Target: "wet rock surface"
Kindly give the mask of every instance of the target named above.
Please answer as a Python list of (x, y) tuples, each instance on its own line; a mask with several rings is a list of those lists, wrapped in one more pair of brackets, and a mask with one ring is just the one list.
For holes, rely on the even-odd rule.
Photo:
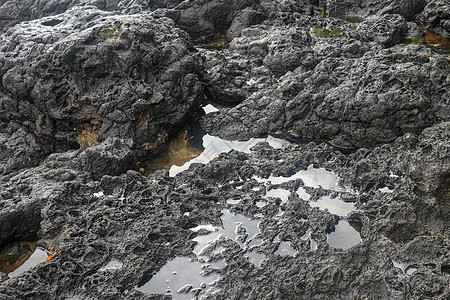
[[(240, 295), (251, 298), (293, 298), (302, 293), (313, 299), (328, 296), (343, 298), (373, 295), (375, 289), (387, 297), (448, 297), (448, 275), (438, 271), (448, 259), (448, 218), (448, 196), (439, 194), (446, 179), (441, 176), (448, 172), (450, 123), (442, 123), (426, 130), (419, 136), (409, 134), (397, 139), (394, 143), (370, 150), (362, 149), (346, 157), (325, 144), (310, 144), (304, 147), (293, 145), (277, 150), (266, 144), (255, 146), (250, 154), (235, 152), (225, 154), (206, 165), (196, 165), (172, 178), (164, 170), (145, 177), (131, 170), (120, 176), (105, 175), (97, 182), (89, 172), (83, 171), (77, 163), (86, 151), (51, 155), (40, 168), (24, 171), (2, 184), (14, 198), (24, 198), (24, 193), (14, 188), (18, 182), (36, 192), (45, 184), (54, 193), (51, 199), (42, 199), (42, 218), (40, 234), (44, 239), (54, 237), (54, 231), (59, 229), (58, 249), (65, 250), (57, 259), (42, 264), (22, 276), (22, 281), (6, 280), (0, 288), (0, 293), (11, 298), (63, 298), (75, 294), (96, 298), (136, 299), (143, 297), (133, 286), (145, 284), (157, 270), (176, 256), (192, 256), (195, 233), (189, 229), (201, 224), (219, 225), (223, 208), (259, 220), (262, 244), (257, 249), (267, 257), (260, 269), (242, 256), (244, 252), (234, 240), (219, 242), (226, 250), (221, 252), (227, 264), (220, 274), (218, 298), (235, 298)], [(337, 173), (341, 179), (340, 186), (353, 188), (352, 196), (342, 196), (355, 203), (357, 210), (348, 215), (361, 223), (361, 243), (345, 251), (332, 248), (326, 243), (326, 232), (338, 222), (339, 217), (310, 206), (294, 192), (303, 185), (314, 198), (334, 192), (319, 187), (309, 189), (302, 180), (294, 179), (278, 185), (290, 192), (288, 201), (281, 203), (272, 197), (263, 208), (254, 204), (263, 199), (265, 191), (277, 185), (265, 185), (254, 177), (266, 178), (270, 175), (285, 178), (311, 164), (324, 167)], [(298, 254), (294, 256), (279, 256), (274, 253), (278, 246), (277, 238), (289, 241)], [(99, 270), (113, 258), (122, 261), (124, 265), (117, 269)], [(406, 275), (392, 261), (416, 268), (414, 274)], [(318, 250), (310, 250), (310, 241), (302, 238), (309, 228)], [(56, 170), (62, 171), (61, 166), (73, 176), (63, 178)], [(238, 204), (227, 204), (226, 199), (242, 199)], [(387, 185), (393, 193), (384, 193), (379, 190)], [(285, 212), (280, 218), (275, 216), (279, 209)]]
[(17, 143), (23, 155), (17, 153), (10, 159), (2, 161), (3, 173), (28, 165), (26, 154), (38, 155), (63, 150), (92, 146), (108, 138), (132, 139), (135, 143), (135, 149), (140, 150), (142, 155), (154, 151), (185, 124), (188, 119), (196, 115), (204, 98), (203, 91), (201, 61), (186, 33), (176, 28), (171, 20), (166, 18), (155, 19), (145, 13), (118, 16), (90, 7), (76, 7), (58, 17), (62, 22), (51, 27), (44, 24), (48, 18), (20, 23), (2, 35), (1, 51), (2, 99), (2, 125), (7, 128), (4, 139), (14, 139), (19, 141), (8, 141), (4, 148), (9, 151), (9, 143)]
[(428, 27), (434, 30), (434, 32), (443, 37), (450, 40), (450, 12), (449, 14), (450, 5), (447, 1), (442, 1), (436, 0), (438, 1), (430, 1), (425, 8), (422, 14), (421, 13), (421, 18)]
[[(450, 98), (449, 57), (444, 52), (418, 43), (429, 30), (446, 39), (447, 2), (443, 1), (202, 1), (47, 1), (0, 1), (0, 46), (0, 252), (9, 265), (0, 271), (0, 299), (252, 299), (449, 299), (450, 271)], [(202, 161), (175, 175), (163, 169), (146, 176), (138, 172), (143, 157), (154, 157), (168, 146), (178, 132), (198, 119), (209, 139), (246, 140), (271, 135), (288, 140), (271, 147), (272, 136), (243, 153), (235, 150), (204, 160), (213, 145), (203, 145)], [(13, 255), (25, 260), (36, 247), (51, 257), (16, 276), (12, 275)], [(177, 139), (177, 146), (202, 139), (189, 130), (183, 130), (183, 139)], [(208, 101), (229, 106), (204, 115), (201, 108)], [(177, 153), (191, 155), (189, 149), (177, 148)], [(232, 142), (220, 141), (232, 150)]]

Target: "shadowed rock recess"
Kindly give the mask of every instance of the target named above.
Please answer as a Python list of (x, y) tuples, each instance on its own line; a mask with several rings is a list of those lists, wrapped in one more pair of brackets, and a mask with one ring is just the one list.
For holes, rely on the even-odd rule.
[[(0, 300), (178, 299), (450, 299), (450, 3), (442, 0), (315, 1), (157, 0), (73, 0), (67, 1), (0, 0)], [(169, 170), (174, 152), (184, 165)]]

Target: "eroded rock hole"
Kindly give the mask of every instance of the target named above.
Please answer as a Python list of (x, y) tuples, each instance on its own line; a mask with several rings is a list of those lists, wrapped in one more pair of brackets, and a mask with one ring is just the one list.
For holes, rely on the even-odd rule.
[(54, 19), (52, 20), (46, 21), (42, 23), (42, 25), (47, 26), (54, 26), (63, 22), (63, 20)]
[(443, 206), (445, 208), (450, 208), (450, 174), (446, 174), (441, 178), (440, 183), (438, 186), (435, 190), (433, 194), (436, 198), (439, 205)]
[(442, 265), (441, 268), (441, 273), (443, 274), (450, 275), (450, 264), (448, 265)]

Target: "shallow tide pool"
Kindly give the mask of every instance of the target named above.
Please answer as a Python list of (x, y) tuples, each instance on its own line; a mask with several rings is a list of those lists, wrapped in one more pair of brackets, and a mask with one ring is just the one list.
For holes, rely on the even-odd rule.
[(0, 252), (0, 271), (4, 272), (11, 278), (16, 277), (22, 274), (28, 270), (47, 260), (48, 255), (46, 251), (42, 248), (36, 246), (36, 243), (32, 242), (17, 242), (6, 245), (2, 248)]
[(196, 163), (200, 163), (205, 164), (209, 162), (215, 158), (219, 156), (219, 154), (228, 152), (232, 150), (240, 151), (241, 152), (250, 153), (250, 148), (261, 142), (266, 142), (274, 148), (280, 148), (288, 144), (289, 142), (276, 138), (269, 136), (266, 138), (253, 138), (247, 141), (229, 141), (216, 137), (207, 134), (202, 138), (204, 150), (201, 153), (201, 154), (180, 166), (172, 165), (169, 170), (169, 175), (174, 176), (179, 173), (183, 171), (188, 169), (191, 164)]
[(197, 236), (192, 240), (197, 242), (193, 250), (195, 257), (177, 257), (167, 263), (146, 283), (140, 287), (136, 287), (137, 290), (147, 294), (169, 294), (176, 300), (193, 299), (201, 299), (202, 295), (212, 295), (220, 289), (214, 284), (221, 277), (217, 271), (225, 267), (226, 263), (225, 258), (213, 259), (210, 256), (219, 254), (227, 249), (223, 246), (217, 244), (224, 239), (230, 239), (236, 242), (244, 251), (244, 257), (247, 257), (256, 267), (260, 267), (262, 262), (266, 259), (265, 255), (253, 250), (253, 247), (261, 244), (263, 240), (258, 237), (260, 220), (254, 220), (239, 214), (234, 214), (224, 209), (221, 218), (222, 226), (216, 226), (209, 224), (198, 225), (190, 230), (196, 232), (206, 232)]
[(357, 230), (351, 226), (348, 220), (342, 218), (335, 227), (335, 231), (327, 234), (327, 242), (330, 247), (346, 250), (362, 242), (361, 236)]

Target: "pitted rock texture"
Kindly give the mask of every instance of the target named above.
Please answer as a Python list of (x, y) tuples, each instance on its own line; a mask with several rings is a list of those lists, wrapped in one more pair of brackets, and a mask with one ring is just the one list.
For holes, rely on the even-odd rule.
[[(117, 8), (117, 5), (120, 0), (107, 1), (97, 0), (54, 0), (46, 1), (24, 0), (6, 0), (0, 2), (0, 32), (2, 32), (18, 23), (22, 21), (26, 21), (35, 19), (39, 19), (43, 17), (56, 15), (62, 13), (71, 8), (76, 6), (93, 5), (103, 10), (112, 10)], [(50, 19), (43, 22), (48, 26), (53, 26), (62, 20), (58, 19)]]
[(376, 14), (380, 15), (387, 14), (399, 14), (408, 20), (412, 20), (420, 13), (421, 13), (427, 4), (427, 0), (400, 0), (388, 1), (384, 0), (378, 1), (372, 1), (368, 0), (358, 1), (349, 0), (343, 1), (327, 0), (324, 8), (328, 16), (335, 17), (354, 19), (364, 18)]
[[(186, 33), (173, 27), (173, 22), (166, 18), (155, 19), (146, 13), (118, 16), (103, 12), (91, 7), (76, 7), (63, 14), (49, 19), (59, 18), (63, 22), (51, 27), (44, 25), (46, 18), (22, 23), (10, 29), (1, 39), (0, 67), (2, 79), (1, 94), (2, 122), (5, 127), (26, 127), (42, 147), (45, 153), (53, 152), (51, 147), (66, 149), (78, 147), (77, 144), (90, 146), (110, 137), (115, 137), (134, 140), (136, 149), (150, 152), (168, 140), (169, 136), (181, 128), (188, 119), (194, 118), (204, 98), (203, 93), (201, 62)], [(7, 173), (13, 163), (5, 162), (2, 171)], [(18, 125), (7, 125), (12, 122)]]
[[(216, 260), (202, 270), (219, 276), (216, 294), (207, 294), (204, 287), (183, 290), (200, 299), (449, 299), (450, 253), (450, 61), (448, 56), (419, 44), (425, 28), (446, 38), (448, 13), (446, 0), (361, 1), (269, 0), (252, 1), (216, 0), (28, 1), (0, 1), (0, 248), (11, 242), (30, 240), (58, 255), (12, 279), (0, 272), (0, 300), (80, 299), (169, 299), (170, 295), (143, 293), (141, 289), (168, 262), (177, 257), (199, 259), (194, 239), (209, 233), (207, 229), (193, 230), (199, 225), (222, 227), (222, 217), (237, 214), (257, 222), (261, 244), (243, 246), (250, 233), (243, 223), (235, 228), (236, 240), (223, 236), (206, 248), (205, 253)], [(199, 125), (209, 134), (231, 140), (274, 135), (297, 143), (276, 150), (264, 142), (253, 147), (250, 153), (230, 151), (205, 164), (194, 164), (174, 177), (162, 169), (144, 178), (137, 170), (142, 157), (156, 155), (179, 130), (202, 117)], [(287, 178), (302, 170), (321, 167), (339, 176), (339, 187), (307, 184), (307, 179)], [(346, 250), (333, 247), (327, 239), (347, 221), (362, 241)], [(356, 208), (345, 216), (315, 207), (323, 197)], [(231, 106), (205, 116), (200, 108), (207, 100)], [(290, 243), (292, 255), (279, 255), (282, 246)], [(278, 189), (284, 191), (280, 196), (266, 196)], [(109, 262), (120, 261), (114, 268), (104, 268)], [(216, 51), (210, 44), (224, 42)], [(252, 255), (265, 258), (259, 265)], [(224, 266), (213, 269), (219, 260)]]
[[(441, 121), (449, 120), (450, 107), (447, 100), (450, 96), (449, 65), (445, 58), (413, 45), (406, 47), (402, 45), (391, 49), (367, 51), (361, 59), (349, 59), (341, 57), (329, 57), (322, 60), (313, 70), (305, 72), (291, 72), (280, 78), (278, 83), (269, 88), (257, 92), (235, 107), (211, 114), (201, 121), (207, 131), (227, 139), (243, 139), (249, 136), (257, 137), (271, 134), (292, 136), (300, 140), (328, 140), (337, 147), (349, 150), (393, 141), (397, 137), (407, 132), (418, 133), (425, 128)], [(323, 47), (318, 43), (315, 47), (320, 51)]]
[[(441, 175), (450, 172), (450, 123), (446, 122), (427, 129), (420, 135), (408, 134), (399, 138), (392, 144), (370, 150), (362, 149), (347, 157), (324, 144), (318, 145), (312, 143), (305, 147), (292, 145), (278, 151), (265, 144), (256, 145), (250, 154), (235, 152), (224, 154), (207, 165), (198, 164), (173, 178), (167, 176), (167, 172), (159, 171), (146, 178), (133, 171), (119, 176), (104, 175), (100, 181), (92, 180), (90, 172), (80, 171), (78, 163), (83, 154), (79, 152), (51, 155), (40, 167), (22, 172), (1, 184), (15, 197), (38, 191), (45, 184), (48, 192), (54, 191), (52, 198), (41, 198), (42, 216), (41, 241), (57, 236), (58, 251), (65, 250), (57, 258), (39, 265), (16, 280), (7, 280), (0, 285), (0, 295), (5, 299), (63, 299), (72, 295), (100, 299), (147, 299), (133, 287), (143, 284), (166, 262), (176, 256), (192, 255), (194, 233), (189, 229), (199, 224), (220, 225), (219, 217), (225, 208), (252, 218), (259, 214), (262, 243), (259, 249), (268, 260), (258, 269), (243, 256), (244, 252), (235, 241), (220, 242), (228, 265), (221, 271), (220, 292), (216, 297), (235, 299), (244, 297), (250, 299), (295, 299), (301, 295), (312, 300), (330, 296), (336, 299), (363, 298), (378, 295), (395, 299), (403, 297), (414, 299), (425, 297), (444, 299), (449, 296), (447, 286), (448, 274), (439, 272), (450, 258), (446, 236), (450, 234), (448, 223), (448, 198), (436, 197), (434, 191), (440, 188)], [(329, 247), (326, 241), (326, 229), (340, 218), (311, 206), (294, 192), (305, 183), (300, 179), (266, 186), (253, 177), (266, 178), (270, 175), (287, 177), (311, 164), (337, 172), (341, 179), (340, 184), (354, 191), (351, 198), (358, 210), (349, 217), (362, 223), (361, 243), (345, 251)], [(272, 198), (262, 209), (254, 204), (264, 196), (267, 189), (281, 187), (291, 192), (286, 204)], [(295, 257), (275, 255), (280, 239), (288, 240), (298, 253)], [(119, 269), (99, 270), (114, 257), (125, 263)], [(312, 230), (312, 236), (319, 246), (316, 251), (310, 249), (310, 241), (301, 239), (308, 229)], [(327, 189), (307, 188), (314, 197), (330, 194)], [(416, 271), (407, 275), (393, 263), (398, 261)], [(73, 176), (62, 178), (56, 170), (63, 168)], [(225, 201), (230, 198), (242, 201), (232, 206)], [(286, 213), (278, 219), (274, 218), (279, 208)], [(393, 193), (384, 193), (379, 189), (387, 185)], [(16, 189), (17, 181), (27, 188)]]
[(442, 0), (437, 0), (435, 1), (430, 1), (425, 8), (420, 18), (430, 28), (437, 34), (449, 40), (450, 40), (450, 5), (448, 1)]
[(168, 15), (173, 18), (179, 27), (189, 33), (194, 41), (197, 42), (209, 41), (213, 39), (215, 35), (225, 33), (232, 23), (238, 11), (248, 7), (255, 7), (257, 1), (249, 0), (234, 0), (226, 1), (214, 0), (212, 1), (204, 0), (198, 1), (190, 1), (184, 2)]
[[(309, 17), (299, 17), (298, 23), (288, 25), (282, 28), (271, 20), (258, 25), (243, 29), (239, 36), (235, 36), (230, 43), (229, 48), (221, 50), (217, 53), (205, 50), (203, 52), (206, 58), (205, 67), (207, 74), (205, 79), (208, 83), (207, 96), (214, 102), (225, 104), (236, 104), (241, 102), (253, 93), (271, 86), (282, 75), (299, 67), (307, 70), (313, 68), (319, 62), (310, 46), (311, 38), (304, 25), (310, 22)], [(278, 22), (282, 20), (274, 19)]]

